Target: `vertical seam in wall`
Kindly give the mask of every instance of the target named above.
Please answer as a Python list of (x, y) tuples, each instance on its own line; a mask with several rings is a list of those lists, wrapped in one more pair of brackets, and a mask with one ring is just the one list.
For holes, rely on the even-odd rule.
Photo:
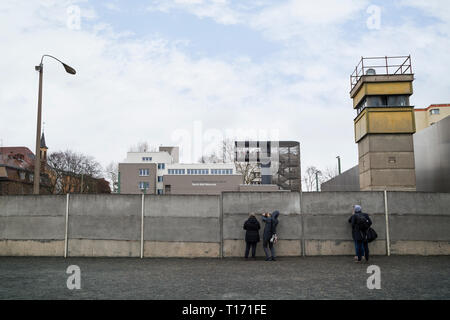
[(146, 195), (142, 194), (141, 207), (141, 229), (140, 254), (140, 255), (141, 260), (144, 256), (144, 214), (145, 200), (145, 196)]
[(224, 249), (223, 224), (223, 192), (220, 193), (219, 202), (219, 214), (220, 240), (220, 248), (219, 257), (222, 259), (224, 255), (223, 253)]
[(300, 204), (299, 208), (300, 212), (301, 226), (301, 254), (302, 256), (306, 256), (305, 244), (304, 229), (304, 220), (302, 207), (303, 203), (302, 195), (302, 191), (300, 191), (299, 196), (299, 200)]
[(65, 222), (65, 232), (64, 251), (64, 258), (66, 258), (68, 254), (68, 227), (69, 209), (69, 193), (67, 193), (66, 198), (66, 203)]
[(384, 200), (385, 212), (385, 216), (386, 240), (386, 248), (387, 256), (390, 256), (390, 244), (389, 225), (389, 220), (388, 205), (387, 192), (388, 191), (384, 190)]

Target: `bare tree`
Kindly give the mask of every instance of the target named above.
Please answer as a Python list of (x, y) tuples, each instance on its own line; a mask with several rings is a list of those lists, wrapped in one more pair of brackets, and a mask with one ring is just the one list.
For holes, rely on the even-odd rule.
[(338, 170), (336, 167), (328, 167), (322, 172), (323, 174), (323, 182), (325, 182), (339, 175)]
[(303, 175), (302, 182), (302, 189), (306, 191), (316, 191), (317, 189), (316, 172), (317, 174), (319, 186), (319, 190), (320, 190), (320, 186), (322, 174), (320, 170), (319, 170), (314, 166), (309, 166)]
[[(102, 167), (93, 157), (71, 151), (70, 149), (65, 151), (60, 151), (49, 154), (47, 158), (47, 164), (49, 168), (49, 175), (51, 182), (52, 193), (63, 194), (71, 192), (94, 192), (98, 189), (96, 185), (97, 180), (100, 180), (100, 174), (102, 171)], [(106, 189), (102, 185), (102, 190)]]
[(118, 179), (119, 175), (118, 168), (118, 163), (116, 162), (111, 162), (106, 166), (105, 171), (106, 178), (112, 187), (112, 191), (113, 193), (117, 193), (118, 191), (119, 183)]
[(214, 152), (208, 155), (202, 156), (199, 162), (202, 163), (235, 163), (236, 172), (242, 175), (243, 180), (243, 184), (249, 184), (254, 183), (259, 176), (260, 169), (258, 163), (254, 162), (237, 161), (235, 158), (234, 143), (231, 139), (224, 139), (221, 144), (221, 154), (217, 154)]
[(150, 146), (147, 141), (146, 143), (144, 140), (144, 142), (140, 142), (135, 145), (134, 145), (129, 148), (129, 152), (156, 152), (157, 150), (157, 148), (153, 146)]
[[(321, 184), (337, 176), (338, 174), (337, 168), (328, 167), (324, 170), (320, 170), (314, 166), (309, 166), (303, 175), (302, 180), (302, 186), (303, 190), (308, 191), (317, 191), (317, 183), (318, 181), (319, 187), (319, 191), (321, 187)], [(316, 171), (317, 172), (317, 182), (316, 180)]]

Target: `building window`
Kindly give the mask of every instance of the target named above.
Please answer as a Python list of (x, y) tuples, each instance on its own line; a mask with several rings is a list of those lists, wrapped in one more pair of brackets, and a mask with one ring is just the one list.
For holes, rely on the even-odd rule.
[(139, 182), (139, 189), (143, 190), (145, 189), (149, 189), (150, 187), (150, 183), (148, 182)]
[(186, 169), (168, 169), (168, 174), (180, 175), (184, 175), (186, 171), (184, 170)]
[(161, 189), (157, 189), (157, 193), (158, 195), (162, 195), (163, 194), (163, 190)]
[(430, 115), (439, 115), (440, 114), (440, 110), (438, 109), (431, 109), (430, 111)]
[(152, 161), (152, 157), (142, 157), (142, 161)]
[(139, 176), (149, 176), (149, 169), (139, 169)]
[(158, 163), (158, 169), (161, 170), (165, 169), (165, 163)]
[(388, 96), (387, 103), (388, 106), (394, 107), (398, 107), (409, 106), (409, 97), (405, 95), (396, 95), (394, 96)]
[(163, 176), (158, 176), (158, 182), (163, 182)]

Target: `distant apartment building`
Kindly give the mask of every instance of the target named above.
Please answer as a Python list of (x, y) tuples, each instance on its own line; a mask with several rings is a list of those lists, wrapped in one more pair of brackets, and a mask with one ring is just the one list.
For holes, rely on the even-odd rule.
[(250, 179), (249, 183), (264, 186), (273, 186), (272, 190), (301, 191), (300, 151), (300, 144), (296, 141), (234, 141), (234, 162), (240, 163), (254, 165), (255, 175)]
[(416, 133), (424, 129), (449, 116), (450, 116), (450, 104), (433, 104), (426, 108), (415, 108), (415, 113)]
[(119, 192), (123, 194), (138, 194), (142, 193), (151, 194), (219, 194), (223, 191), (239, 191), (239, 187), (242, 182), (242, 175), (236, 173), (236, 169), (234, 163), (209, 163), (205, 164), (201, 163), (187, 164), (179, 163), (179, 147), (159, 147), (159, 152), (127, 152), (127, 158), (121, 163), (119, 163)]

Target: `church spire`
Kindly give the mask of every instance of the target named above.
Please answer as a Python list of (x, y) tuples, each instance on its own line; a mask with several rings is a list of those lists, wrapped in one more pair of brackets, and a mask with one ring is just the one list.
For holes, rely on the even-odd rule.
[(42, 132), (40, 143), (40, 148), (42, 149), (46, 148), (44, 149), (48, 149), (48, 147), (46, 145), (44, 132)]

